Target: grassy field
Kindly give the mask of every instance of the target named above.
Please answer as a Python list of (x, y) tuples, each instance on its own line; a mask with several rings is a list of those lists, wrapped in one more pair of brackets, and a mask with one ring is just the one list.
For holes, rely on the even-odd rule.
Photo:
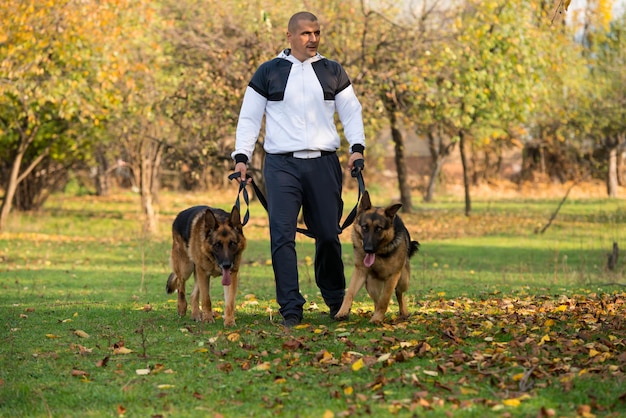
[[(626, 247), (626, 201), (573, 198), (567, 201), (544, 234), (535, 233), (545, 225), (561, 199), (475, 199), (472, 217), (465, 217), (461, 200), (452, 197), (430, 205), (419, 204), (414, 214), (402, 215), (414, 238), (421, 242), (420, 252), (413, 258), (408, 320), (396, 319), (397, 305), (393, 304), (382, 327), (368, 323), (373, 307), (363, 289), (358, 296), (349, 322), (332, 322), (313, 280), (311, 239), (298, 237), (301, 288), (308, 301), (303, 324), (288, 331), (279, 326), (264, 209), (253, 203), (251, 220), (244, 230), (248, 239), (236, 314), (237, 326), (225, 329), (220, 319), (212, 325), (177, 317), (175, 295), (166, 295), (171, 222), (178, 211), (198, 202), (230, 209), (235, 198), (229, 194), (161, 195), (159, 233), (151, 238), (142, 235), (138, 196), (122, 193), (109, 198), (54, 196), (39, 213), (13, 214), (6, 231), (0, 235), (0, 416), (24, 417), (241, 417), (455, 416), (466, 417), (582, 417), (626, 415), (626, 280), (624, 256), (615, 271), (606, 270), (606, 259), (614, 241)], [(211, 288), (219, 315), (223, 306), (221, 284), (216, 279)], [(349, 233), (343, 234), (347, 278), (352, 269)], [(373, 202), (381, 205), (389, 202), (383, 192), (374, 193)], [(347, 197), (346, 210), (354, 203)]]

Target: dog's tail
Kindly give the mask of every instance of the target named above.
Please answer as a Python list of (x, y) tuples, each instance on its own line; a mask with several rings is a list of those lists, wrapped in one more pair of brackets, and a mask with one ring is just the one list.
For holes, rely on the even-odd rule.
[(167, 281), (166, 288), (166, 293), (169, 294), (173, 293), (177, 288), (176, 284), (177, 280), (178, 280), (176, 274), (172, 272), (169, 276)]
[(413, 256), (414, 254), (418, 252), (419, 248), (420, 245), (418, 241), (411, 241), (409, 245), (408, 252), (408, 254), (409, 258)]

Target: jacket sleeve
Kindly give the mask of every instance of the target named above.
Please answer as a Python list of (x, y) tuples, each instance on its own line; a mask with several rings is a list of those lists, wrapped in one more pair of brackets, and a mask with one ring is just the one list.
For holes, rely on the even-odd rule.
[(251, 160), (254, 149), (260, 130), (267, 100), (267, 99), (254, 90), (252, 87), (248, 86), (245, 92), (243, 101), (239, 116), (236, 132), (235, 151), (230, 155), (234, 159), (237, 154), (246, 155), (248, 161)]
[(336, 109), (343, 126), (344, 134), (352, 150), (354, 145), (360, 145), (359, 149), (365, 146), (365, 137), (362, 116), (362, 107), (353, 89), (351, 84), (336, 95), (335, 99), (336, 103)]

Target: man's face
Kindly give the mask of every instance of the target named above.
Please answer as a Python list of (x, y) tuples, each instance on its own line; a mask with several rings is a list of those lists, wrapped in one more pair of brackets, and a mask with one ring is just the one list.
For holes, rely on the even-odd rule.
[(319, 22), (300, 19), (298, 22), (294, 30), (287, 33), (287, 37), (291, 48), (291, 54), (300, 61), (304, 61), (307, 59), (316, 55), (320, 39), (320, 26)]

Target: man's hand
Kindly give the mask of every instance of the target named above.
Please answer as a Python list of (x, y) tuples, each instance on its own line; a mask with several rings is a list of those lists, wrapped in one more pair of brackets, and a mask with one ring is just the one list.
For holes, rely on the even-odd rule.
[(246, 163), (240, 162), (235, 165), (234, 172), (236, 173), (240, 173), (240, 180), (241, 182), (245, 181), (249, 184), (251, 183), (252, 179), (250, 178), (246, 178), (247, 172), (247, 167)]
[(354, 162), (359, 159), (364, 160), (364, 155), (358, 152), (355, 152), (351, 154), (350, 155), (348, 162), (348, 167), (351, 172), (354, 167)]

